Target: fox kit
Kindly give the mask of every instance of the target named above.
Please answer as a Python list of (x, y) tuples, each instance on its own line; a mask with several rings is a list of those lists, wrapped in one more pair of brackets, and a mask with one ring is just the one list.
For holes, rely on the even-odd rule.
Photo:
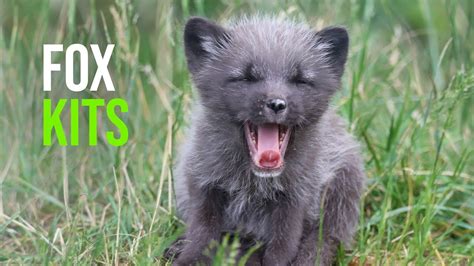
[(219, 241), (224, 233), (236, 234), (242, 242), (242, 251), (258, 242), (260, 246), (247, 263), (257, 265), (313, 265), (317, 262), (322, 265), (332, 264), (338, 245), (350, 243), (358, 223), (359, 204), (365, 176), (358, 145), (346, 130), (344, 122), (330, 107), (331, 96), (339, 89), (347, 56), (349, 39), (345, 28), (330, 27), (317, 32), (302, 24), (270, 18), (257, 17), (244, 19), (225, 26), (218, 25), (206, 19), (195, 17), (187, 22), (184, 32), (184, 44), (188, 67), (199, 96), (193, 110), (191, 125), (175, 169), (175, 185), (178, 212), (187, 225), (187, 230), (175, 260), (174, 265), (210, 264), (213, 259), (203, 254), (212, 240)]

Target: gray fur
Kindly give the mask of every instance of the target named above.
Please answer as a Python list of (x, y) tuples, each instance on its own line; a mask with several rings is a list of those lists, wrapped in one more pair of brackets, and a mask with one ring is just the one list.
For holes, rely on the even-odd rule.
[[(338, 244), (350, 244), (358, 222), (358, 204), (364, 184), (364, 171), (358, 145), (347, 132), (344, 123), (329, 106), (330, 99), (339, 87), (347, 55), (348, 40), (346, 31), (341, 28), (330, 28), (316, 32), (302, 24), (269, 18), (254, 17), (232, 23), (224, 28), (202, 18), (190, 18), (185, 29), (185, 43), (188, 66), (199, 95), (193, 111), (191, 126), (181, 150), (174, 174), (178, 211), (188, 226), (185, 236), (187, 243), (174, 263), (178, 265), (187, 265), (199, 262), (210, 263), (210, 259), (201, 254), (212, 240), (219, 240), (223, 232), (238, 233), (240, 237), (252, 239), (264, 245), (251, 261), (259, 265), (314, 265), (316, 258), (323, 265), (331, 264)], [(294, 128), (284, 159), (284, 170), (279, 176), (266, 178), (254, 176), (242, 124), (247, 121), (254, 123), (280, 123)], [(281, 114), (272, 114), (266, 110), (263, 103), (266, 97), (280, 96), (288, 102), (288, 110)], [(317, 252), (321, 209), (323, 204), (323, 242)], [(241, 79), (248, 72), (257, 79), (252, 81)], [(306, 82), (294, 81), (295, 74)]]

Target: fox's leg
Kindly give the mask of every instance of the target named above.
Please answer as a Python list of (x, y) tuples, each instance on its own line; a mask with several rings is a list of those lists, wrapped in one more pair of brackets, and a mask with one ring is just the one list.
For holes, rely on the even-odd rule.
[(223, 205), (225, 201), (225, 196), (222, 191), (212, 188), (204, 190), (195, 189), (191, 191), (192, 207), (190, 213), (188, 227), (185, 234), (184, 246), (181, 250), (181, 252), (177, 258), (173, 263), (173, 265), (192, 265), (199, 263), (210, 264), (211, 259), (203, 254), (203, 252), (213, 240), (218, 241), (220, 240), (222, 223)]
[(313, 265), (317, 262), (321, 265), (331, 265), (334, 259), (337, 249), (340, 244), (350, 244), (358, 223), (359, 215), (359, 202), (364, 184), (364, 173), (358, 166), (351, 168), (345, 168), (338, 171), (336, 176), (322, 191), (321, 201), (324, 201), (322, 213), (323, 224), (322, 237), (322, 243), (319, 244), (319, 220), (312, 224), (306, 224), (304, 230), (298, 253), (292, 265)]

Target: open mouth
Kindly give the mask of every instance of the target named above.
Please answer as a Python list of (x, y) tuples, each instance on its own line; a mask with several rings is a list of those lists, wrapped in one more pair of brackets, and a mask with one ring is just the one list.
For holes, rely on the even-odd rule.
[(281, 169), (283, 165), (285, 152), (286, 150), (291, 132), (287, 126), (271, 123), (259, 125), (254, 125), (248, 122), (244, 125), (247, 142), (249, 148), (250, 154), (255, 165), (258, 168), (259, 172), (264, 171), (273, 171)]

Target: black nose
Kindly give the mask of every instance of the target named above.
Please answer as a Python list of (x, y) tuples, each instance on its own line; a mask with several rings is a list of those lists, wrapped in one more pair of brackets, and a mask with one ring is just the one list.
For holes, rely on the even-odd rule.
[(266, 106), (271, 109), (276, 113), (283, 111), (285, 108), (286, 110), (287, 105), (285, 100), (277, 98), (278, 99), (271, 99), (267, 101)]

